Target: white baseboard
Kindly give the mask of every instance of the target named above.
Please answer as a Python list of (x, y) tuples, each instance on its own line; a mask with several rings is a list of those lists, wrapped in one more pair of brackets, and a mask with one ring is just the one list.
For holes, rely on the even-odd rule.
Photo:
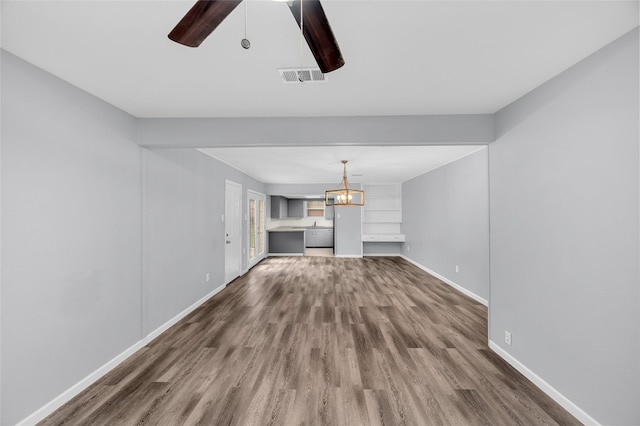
[(459, 285), (445, 277), (435, 272), (413, 260), (401, 254), (400, 256), (405, 260), (421, 269), (437, 278), (464, 294), (470, 297), (483, 305), (488, 306), (488, 301), (465, 288)]
[(26, 418), (19, 422), (16, 426), (33, 426), (45, 418), (92, 384), (107, 373), (116, 367), (134, 353), (146, 345), (146, 338), (139, 341), (129, 348), (102, 366), (49, 402)]
[(73, 398), (103, 376), (112, 370), (137, 351), (145, 346), (161, 334), (197, 308), (209, 299), (224, 289), (227, 285), (222, 285), (217, 288), (184, 310), (156, 329), (114, 358), (102, 366), (97, 369), (51, 401), (15, 425), (18, 426), (31, 426), (35, 425)]
[(242, 276), (249, 272), (250, 270), (261, 262), (268, 257), (268, 254), (265, 253), (260, 257), (253, 261), (254, 262), (249, 261), (249, 264), (247, 268), (241, 272), (241, 276)]
[(335, 258), (363, 258), (363, 256), (361, 255), (334, 255)]
[(147, 335), (141, 342), (144, 342), (143, 346), (150, 342), (179, 321), (197, 308), (209, 299), (217, 294), (226, 288), (226, 284), (218, 287), (208, 294), (206, 295), (178, 314)]
[(304, 254), (302, 253), (269, 253), (268, 256), (271, 257), (275, 257), (284, 256), (288, 257), (295, 256), (304, 256)]
[(489, 340), (489, 347), (498, 355), (522, 374), (555, 401), (575, 417), (581, 422), (586, 425), (600, 426), (600, 423), (595, 420), (579, 407), (532, 371), (491, 340)]
[(402, 255), (398, 253), (386, 253), (388, 254), (382, 253), (366, 253), (362, 256), (367, 257), (401, 257)]

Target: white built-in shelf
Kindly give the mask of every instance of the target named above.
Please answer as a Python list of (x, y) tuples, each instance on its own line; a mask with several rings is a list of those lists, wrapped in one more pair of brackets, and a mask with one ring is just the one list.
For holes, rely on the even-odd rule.
[(370, 222), (366, 222), (366, 224), (400, 224), (403, 222), (399, 221), (368, 221)]
[(404, 242), (404, 236), (401, 232), (402, 216), (402, 192), (401, 185), (397, 184), (379, 184), (377, 185), (364, 185), (365, 195), (365, 204), (363, 210), (363, 242)]
[(363, 242), (405, 242), (405, 234), (363, 234)]

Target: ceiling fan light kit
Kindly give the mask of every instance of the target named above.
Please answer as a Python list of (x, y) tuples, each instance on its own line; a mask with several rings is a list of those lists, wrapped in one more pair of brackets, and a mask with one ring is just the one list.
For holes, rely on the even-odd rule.
[[(336, 39), (332, 31), (320, 0), (294, 0), (287, 3), (322, 73), (327, 73), (342, 67), (345, 63)], [(171, 40), (189, 47), (198, 47), (240, 3), (243, 0), (198, 0), (168, 35)], [(246, 36), (246, 27), (245, 36), (241, 43), (242, 47), (246, 49), (250, 48), (250, 43)]]

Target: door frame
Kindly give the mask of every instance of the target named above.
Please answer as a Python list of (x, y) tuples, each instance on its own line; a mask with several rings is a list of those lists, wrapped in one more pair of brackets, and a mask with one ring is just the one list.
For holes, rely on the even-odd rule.
[[(225, 241), (224, 258), (224, 269), (225, 285), (229, 283), (242, 274), (242, 256), (243, 240), (242, 236), (243, 224), (243, 197), (242, 184), (226, 179), (225, 180), (225, 220), (223, 241)], [(231, 260), (227, 255), (227, 241), (231, 241), (227, 237), (228, 231), (229, 217), (230, 205), (229, 207), (228, 190), (229, 186), (233, 186), (239, 189), (240, 199), (239, 201), (240, 205), (238, 211), (238, 217), (236, 218), (239, 228), (239, 243), (237, 247), (235, 255), (236, 255), (238, 260), (237, 271), (237, 275), (235, 269), (233, 272), (234, 276), (228, 275), (229, 263)]]
[[(266, 257), (267, 248), (266, 233), (266, 195), (257, 191), (248, 189), (247, 192), (247, 201), (246, 205), (247, 219), (246, 245), (247, 249), (246, 253), (247, 259), (247, 270), (254, 266)], [(261, 231), (263, 235), (263, 253), (257, 253), (256, 258), (252, 261), (250, 258), (250, 210), (250, 198), (263, 201), (264, 210), (263, 212), (264, 216), (262, 222), (262, 227)], [(251, 193), (254, 197), (250, 197)]]

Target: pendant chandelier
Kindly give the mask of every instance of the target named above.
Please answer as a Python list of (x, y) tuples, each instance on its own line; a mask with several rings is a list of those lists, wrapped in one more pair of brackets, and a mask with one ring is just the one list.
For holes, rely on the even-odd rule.
[(347, 160), (342, 160), (343, 166), (344, 168), (342, 181), (339, 188), (325, 191), (325, 205), (330, 206), (364, 206), (364, 191), (362, 190), (350, 188), (347, 178), (347, 172), (346, 168)]

